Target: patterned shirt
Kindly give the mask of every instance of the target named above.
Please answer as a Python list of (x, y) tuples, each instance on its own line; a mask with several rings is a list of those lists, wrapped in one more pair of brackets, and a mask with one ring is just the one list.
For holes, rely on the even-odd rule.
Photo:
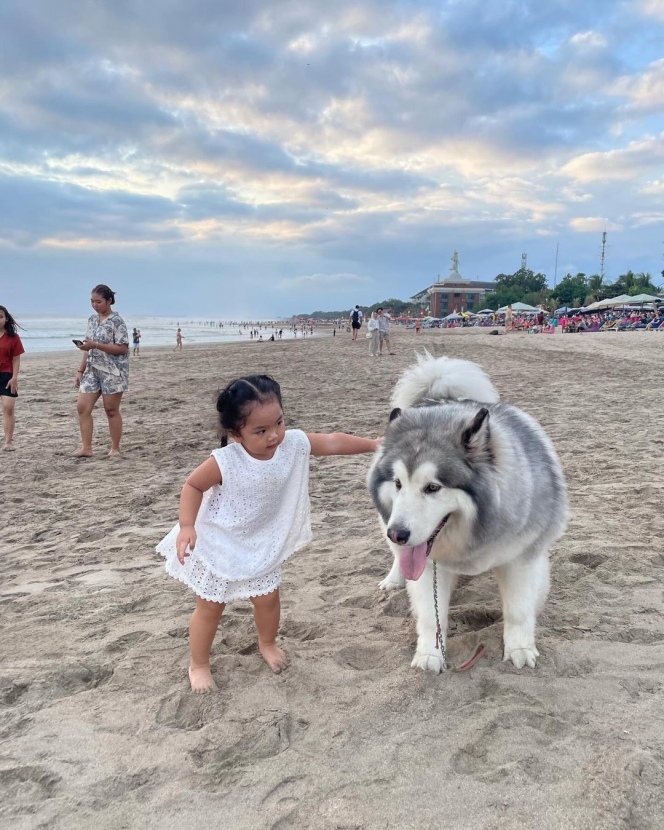
[[(123, 345), (129, 343), (128, 332), (125, 322), (116, 312), (112, 312), (110, 316), (100, 322), (98, 313), (92, 314), (88, 320), (86, 334), (86, 338), (97, 343)], [(92, 368), (102, 373), (113, 375), (128, 382), (129, 368), (129, 352), (121, 355), (112, 355), (96, 349), (87, 352), (87, 369)]]

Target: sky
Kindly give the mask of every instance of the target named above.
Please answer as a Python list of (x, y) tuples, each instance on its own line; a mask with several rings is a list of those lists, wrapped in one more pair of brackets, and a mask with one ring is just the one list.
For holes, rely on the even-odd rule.
[(0, 301), (14, 313), (87, 311), (90, 289), (100, 281), (118, 291), (117, 311), (138, 314), (178, 314), (225, 319), (284, 316), (305, 311), (344, 309), (393, 297), (405, 299), (448, 274), (455, 249), (464, 278), (486, 280), (517, 270), (526, 252), (528, 267), (546, 274), (551, 285), (566, 272), (598, 273), (602, 232), (607, 231), (605, 274), (610, 281), (626, 270), (649, 271), (659, 284), (664, 263), (664, 0), (438, 0), (365, 0), (361, 2), (304, 0), (5, 0), (0, 5)]

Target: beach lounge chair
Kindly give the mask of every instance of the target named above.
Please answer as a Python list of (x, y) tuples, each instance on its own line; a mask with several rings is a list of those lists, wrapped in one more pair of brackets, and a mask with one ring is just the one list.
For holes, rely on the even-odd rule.
[(595, 322), (590, 327), (583, 329), (579, 329), (580, 333), (584, 333), (599, 332), (601, 327), (600, 326), (599, 322)]

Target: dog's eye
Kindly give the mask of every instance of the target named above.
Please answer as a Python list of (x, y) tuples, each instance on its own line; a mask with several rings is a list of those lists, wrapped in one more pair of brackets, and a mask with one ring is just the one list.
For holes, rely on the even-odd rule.
[(397, 490), (400, 490), (402, 486), (400, 480), (396, 479), (394, 483)]
[(442, 489), (440, 485), (433, 483), (431, 483), (424, 487), (424, 492), (428, 494), (436, 493)]

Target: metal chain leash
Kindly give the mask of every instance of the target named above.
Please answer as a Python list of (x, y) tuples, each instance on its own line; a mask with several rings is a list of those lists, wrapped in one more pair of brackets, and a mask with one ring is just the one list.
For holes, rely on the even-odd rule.
[(444, 638), (440, 623), (439, 615), (437, 589), (437, 578), (436, 561), (433, 559), (433, 582), (434, 602), (436, 625), (436, 648), (440, 650), (441, 654), (443, 671), (451, 667), (447, 661), (444, 642)]

